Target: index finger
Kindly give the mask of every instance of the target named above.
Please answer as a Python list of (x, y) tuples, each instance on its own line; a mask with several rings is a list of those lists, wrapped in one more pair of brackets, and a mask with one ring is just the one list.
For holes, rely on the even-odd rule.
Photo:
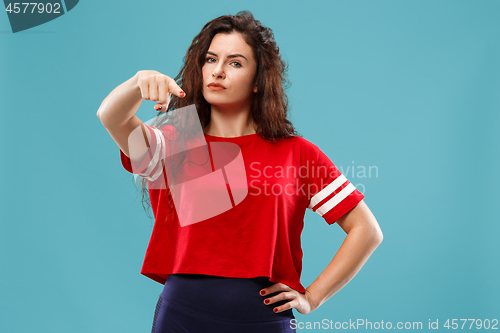
[(171, 80), (168, 80), (168, 91), (173, 94), (181, 98), (185, 97), (186, 95), (185, 93), (178, 85), (173, 79), (169, 79)]

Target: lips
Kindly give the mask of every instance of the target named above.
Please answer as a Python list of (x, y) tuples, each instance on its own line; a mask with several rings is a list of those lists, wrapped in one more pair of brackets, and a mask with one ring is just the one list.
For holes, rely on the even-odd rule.
[(222, 90), (226, 89), (222, 84), (216, 83), (212, 83), (208, 84), (208, 86), (209, 89), (217, 91), (218, 90)]

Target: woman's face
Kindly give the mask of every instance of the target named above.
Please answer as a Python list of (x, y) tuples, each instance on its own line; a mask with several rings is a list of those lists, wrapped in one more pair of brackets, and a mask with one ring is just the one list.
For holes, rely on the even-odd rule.
[[(207, 102), (213, 105), (233, 106), (236, 108), (246, 104), (250, 105), (254, 94), (258, 91), (254, 82), (257, 65), (253, 55), (253, 50), (245, 41), (240, 33), (234, 32), (229, 34), (225, 33), (219, 33), (214, 36), (206, 55), (205, 62), (202, 68), (203, 80), (203, 88), (202, 93)], [(221, 84), (224, 88), (211, 87), (213, 84)]]

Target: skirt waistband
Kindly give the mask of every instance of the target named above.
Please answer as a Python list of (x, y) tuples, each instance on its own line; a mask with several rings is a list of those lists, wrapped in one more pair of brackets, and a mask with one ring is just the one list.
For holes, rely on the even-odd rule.
[(262, 302), (267, 298), (272, 297), (282, 292), (261, 296), (259, 291), (274, 284), (268, 277), (242, 278), (234, 278), (197, 274), (170, 274), (167, 278), (161, 297), (171, 303), (205, 316), (220, 320), (239, 322), (267, 322), (294, 318), (292, 308), (275, 314), (273, 309), (290, 301), (284, 300), (267, 305)]

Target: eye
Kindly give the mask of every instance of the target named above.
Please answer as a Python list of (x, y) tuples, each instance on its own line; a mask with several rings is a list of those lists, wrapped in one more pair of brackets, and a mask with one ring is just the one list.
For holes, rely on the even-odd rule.
[(207, 57), (206, 60), (206, 62), (211, 63), (210, 59), (211, 60), (214, 60), (215, 62), (215, 59), (211, 57)]
[(242, 66), (239, 62), (234, 61), (233, 63), (232, 61), (232, 64), (236, 64), (236, 66), (234, 66), (238, 68)]

